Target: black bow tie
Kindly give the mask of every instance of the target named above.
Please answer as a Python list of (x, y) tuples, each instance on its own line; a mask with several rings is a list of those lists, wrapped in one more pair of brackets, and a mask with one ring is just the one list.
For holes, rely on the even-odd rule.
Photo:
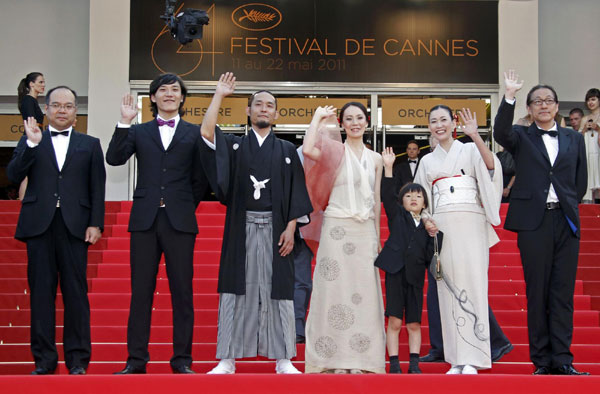
[(66, 131), (51, 131), (51, 136), (54, 137), (60, 135), (62, 135), (68, 137), (69, 133), (69, 130), (64, 130)]
[(418, 160), (408, 160), (408, 163), (415, 163), (416, 165), (417, 161)]
[(544, 135), (542, 134), (547, 134), (552, 137), (556, 137), (558, 136), (558, 132), (556, 130), (552, 130), (546, 131), (538, 128), (537, 130), (537, 134), (540, 136)]

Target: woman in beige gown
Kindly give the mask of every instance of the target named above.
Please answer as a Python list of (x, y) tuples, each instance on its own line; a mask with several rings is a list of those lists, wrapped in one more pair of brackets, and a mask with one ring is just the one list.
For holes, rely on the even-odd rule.
[[(361, 103), (348, 103), (341, 110), (340, 119), (347, 136), (344, 144), (321, 136), (322, 127), (326, 127), (326, 119), (335, 116), (335, 109), (331, 107), (319, 107), (316, 111), (303, 146), (309, 189), (314, 206), (324, 208), (310, 307), (306, 325), (305, 369), (307, 373), (315, 372), (360, 373), (364, 372), (385, 373), (385, 347), (384, 314), (380, 276), (373, 264), (379, 250), (381, 205), (379, 192), (382, 169), (382, 156), (366, 148), (363, 142), (363, 136), (368, 123), (366, 110)], [(325, 204), (316, 203), (313, 198), (318, 193), (329, 195)], [(332, 185), (326, 186), (326, 173), (331, 174)], [(327, 188), (317, 192), (310, 185), (316, 185)], [(316, 163), (314, 168), (310, 170), (310, 159)]]

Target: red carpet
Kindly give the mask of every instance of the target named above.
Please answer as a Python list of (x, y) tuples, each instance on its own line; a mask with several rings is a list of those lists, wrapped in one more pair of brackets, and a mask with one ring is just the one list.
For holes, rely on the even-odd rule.
[[(502, 241), (491, 250), (489, 300), (499, 322), (515, 346), (512, 352), (479, 376), (444, 376), (448, 366), (442, 363), (422, 364), (423, 376), (274, 376), (274, 362), (260, 358), (237, 361), (237, 376), (175, 376), (170, 373), (169, 363), (172, 333), (170, 299), (164, 264), (160, 266), (155, 297), (150, 349), (151, 357), (147, 376), (117, 377), (106, 375), (123, 368), (126, 357), (126, 326), (130, 294), (129, 275), (129, 235), (126, 230), (131, 202), (108, 202), (107, 206), (106, 227), (103, 239), (90, 250), (88, 273), (92, 314), (92, 358), (87, 377), (68, 377), (62, 361), (55, 377), (0, 376), (0, 386), (3, 392), (99, 392), (163, 392), (197, 387), (209, 392), (263, 392), (267, 386), (272, 392), (362, 392), (389, 391), (391, 385), (397, 385), (397, 390), (420, 392), (457, 391), (503, 393), (518, 390), (524, 392), (554, 392), (563, 391), (600, 392), (600, 219), (600, 205), (581, 205), (582, 237), (575, 300), (575, 327), (572, 350), (575, 356), (576, 367), (596, 375), (591, 377), (531, 377), (533, 369), (528, 357), (525, 288), (515, 234), (498, 228), (498, 233)], [(29, 347), (29, 301), (26, 277), (26, 245), (13, 239), (20, 203), (3, 200), (0, 204), (0, 352), (0, 375), (26, 375), (34, 368)], [(201, 374), (215, 365), (217, 306), (216, 281), (225, 208), (216, 203), (202, 203), (197, 211), (200, 227), (194, 261), (194, 305), (196, 309), (193, 354), (194, 360), (193, 369)], [(406, 332), (402, 332), (400, 357), (405, 370), (408, 356)], [(422, 355), (429, 350), (427, 316), (424, 312)], [(304, 347), (299, 346), (295, 365), (303, 371)], [(57, 321), (62, 322), (62, 302), (57, 299)], [(382, 217), (382, 239), (387, 238), (386, 218)], [(57, 339), (62, 338), (62, 327), (57, 327)], [(507, 211), (503, 205), (502, 216)]]

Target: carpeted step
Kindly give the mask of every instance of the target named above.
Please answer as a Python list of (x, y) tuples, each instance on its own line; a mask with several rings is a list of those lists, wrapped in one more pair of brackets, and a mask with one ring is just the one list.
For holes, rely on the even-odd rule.
[[(125, 343), (92, 343), (92, 353), (96, 362), (116, 362), (127, 359), (127, 348)], [(29, 344), (5, 344), (0, 345), (2, 361), (23, 362), (30, 360), (31, 352)], [(600, 344), (593, 345), (587, 344), (572, 344), (571, 351), (578, 362), (590, 363), (600, 361)], [(192, 358), (199, 360), (209, 360), (215, 358), (216, 350), (216, 343), (197, 343), (192, 345)], [(151, 359), (162, 360), (169, 359), (173, 351), (172, 343), (157, 344), (151, 342), (149, 349)], [(516, 344), (511, 352), (502, 358), (502, 362), (516, 362), (527, 359), (529, 352), (528, 345)], [(399, 345), (399, 358), (404, 361), (408, 361), (408, 343)], [(304, 345), (297, 345), (298, 350), (295, 360), (304, 361)], [(57, 344), (58, 353), (63, 354), (62, 344)], [(247, 361), (259, 361), (259, 358), (248, 358)]]
[[(578, 267), (577, 275), (577, 279), (588, 281), (600, 281), (600, 261), (597, 267)], [(584, 292), (585, 290), (585, 285), (584, 287)]]
[[(125, 308), (129, 307), (131, 293), (127, 293), (90, 293), (89, 297), (91, 309), (106, 309)], [(492, 309), (503, 310), (527, 310), (526, 295), (489, 295), (489, 301)], [(21, 293), (4, 293), (0, 298), (0, 309), (28, 309), (30, 304), (29, 294)], [(194, 306), (198, 309), (214, 309), (218, 308), (218, 294), (214, 293), (194, 293)], [(166, 309), (171, 308), (171, 296), (169, 292), (156, 294), (154, 297), (154, 302), (153, 306), (158, 309)], [(576, 310), (589, 310), (591, 307), (591, 296), (587, 295), (574, 295), (574, 305)], [(61, 295), (57, 295), (57, 309), (63, 309)], [(427, 298), (425, 293), (423, 300), (424, 309), (423, 313), (427, 312), (426, 304)], [(383, 299), (385, 304), (386, 299), (384, 294)]]
[[(129, 312), (128, 308), (126, 309), (100, 309), (91, 311), (91, 325), (126, 325)], [(30, 313), (29, 309), (11, 310), (4, 309), (0, 311), (0, 326), (25, 326), (30, 324)], [(502, 326), (526, 326), (526, 311), (514, 310), (495, 310), (494, 313), (501, 327)], [(574, 326), (597, 327), (600, 321), (599, 316), (599, 312), (595, 310), (576, 310), (574, 313)], [(217, 324), (217, 309), (195, 309), (195, 317), (197, 324), (208, 325), (213, 324)], [(171, 309), (155, 309), (152, 316), (153, 325), (172, 325), (172, 313)], [(57, 322), (63, 322), (63, 310), (57, 310), (56, 317)], [(422, 325), (428, 325), (427, 314), (422, 315)]]
[(586, 280), (583, 284), (583, 290), (585, 294), (593, 295), (596, 296), (600, 296), (600, 280)]
[[(89, 290), (90, 293), (130, 293), (130, 278), (93, 278), (88, 280)], [(491, 295), (505, 295), (509, 294), (520, 295), (525, 294), (525, 282), (521, 280), (508, 281), (504, 280), (489, 280), (489, 286), (488, 293)], [(27, 279), (15, 278), (4, 278), (0, 280), (0, 287), (4, 292), (11, 293), (21, 293), (28, 289)], [(195, 293), (216, 293), (217, 283), (217, 278), (210, 279), (194, 278), (193, 283)], [(157, 279), (156, 291), (160, 293), (169, 291), (168, 280), (165, 276)], [(578, 280), (575, 286), (575, 294), (579, 295), (583, 294), (583, 282)], [(382, 286), (385, 282), (382, 278)]]
[[(127, 325), (109, 326), (93, 325), (91, 329), (92, 342), (101, 343), (111, 343), (125, 341)], [(30, 339), (30, 326), (1, 326), (0, 331), (0, 343), (28, 344)], [(575, 327), (572, 344), (582, 344), (597, 343), (597, 339), (600, 335), (600, 327)], [(199, 325), (197, 321), (193, 335), (194, 343), (214, 343), (217, 337), (217, 325)], [(151, 329), (150, 343), (172, 343), (173, 326), (153, 325)], [(528, 334), (527, 327), (503, 326), (502, 330), (513, 344), (528, 344)], [(426, 324), (421, 327), (422, 343), (421, 353), (425, 354), (429, 349), (429, 328)], [(62, 342), (63, 326), (59, 325), (56, 330), (56, 337), (58, 342)], [(406, 343), (408, 339), (404, 327), (400, 337), (400, 343)]]
[[(259, 361), (236, 361), (236, 375), (207, 376), (203, 375), (217, 364), (216, 360), (199, 361), (195, 359), (191, 367), (198, 375), (185, 377), (173, 375), (168, 361), (150, 361), (147, 367), (148, 375), (115, 376), (111, 374), (124, 368), (126, 361), (102, 363), (92, 361), (88, 369), (88, 376), (84, 383), (101, 390), (96, 392), (104, 392), (104, 383), (108, 386), (106, 390), (121, 393), (126, 386), (128, 392), (132, 392), (131, 384), (144, 390), (136, 393), (163, 392), (167, 391), (186, 392), (192, 387), (203, 387), (205, 392), (249, 392), (248, 385), (268, 386), (272, 392), (289, 392), (302, 393), (315, 392), (317, 387), (323, 392), (384, 392), (394, 385), (407, 385), (420, 388), (423, 393), (435, 392), (443, 385), (445, 392), (464, 392), (465, 385), (475, 386), (478, 392), (493, 393), (514, 392), (516, 386), (523, 392), (533, 392), (558, 393), (547, 386), (559, 387), (562, 391), (567, 382), (571, 390), (582, 387), (578, 392), (591, 393), (600, 383), (600, 363), (574, 363), (578, 370), (590, 372), (593, 376), (588, 377), (530, 376), (534, 369), (532, 363), (494, 363), (491, 369), (480, 371), (481, 377), (467, 376), (456, 376), (449, 379), (443, 375), (450, 367), (445, 363), (421, 363), (420, 367), (424, 375), (368, 375), (354, 376), (327, 374), (316, 374), (304, 376), (279, 376), (273, 379), (275, 361), (262, 359)], [(0, 380), (8, 388), (17, 380), (21, 385), (26, 384), (32, 393), (41, 393), (53, 383), (58, 384), (58, 377), (49, 377), (26, 378), (26, 383), (11, 377), (11, 381)], [(33, 362), (4, 365), (0, 363), (0, 375), (27, 375), (34, 369)], [(67, 375), (66, 367), (61, 361), (55, 375)], [(293, 361), (294, 366), (304, 372), (304, 362)], [(168, 384), (155, 383), (155, 379), (166, 379)], [(401, 362), (401, 367), (405, 373), (409, 363)], [(73, 378), (65, 376), (69, 380), (60, 387), (69, 382), (78, 383)], [(266, 375), (267, 381), (259, 382), (261, 375)], [(492, 374), (501, 374), (491, 383)], [(368, 384), (359, 384), (363, 379), (368, 379)], [(500, 385), (503, 390), (492, 390)], [(35, 385), (39, 382), (43, 382), (40, 386)], [(593, 386), (586, 386), (588, 381)]]
[[(88, 263), (88, 278), (94, 278), (98, 277), (107, 278), (130, 278), (130, 268), (129, 264), (94, 263)], [(489, 279), (494, 280), (523, 280), (523, 269), (519, 266), (502, 267), (500, 266), (491, 266), (489, 270)], [(26, 278), (27, 274), (27, 263), (4, 264), (0, 263), (0, 278)], [(219, 264), (195, 264), (193, 268), (195, 278), (216, 278), (218, 274), (219, 268)], [(600, 269), (600, 267), (580, 268), (580, 270), (587, 270), (585, 274), (581, 274), (582, 278), (594, 279), (588, 276)], [(162, 277), (166, 277), (166, 268), (164, 263), (159, 264), (158, 276)], [(578, 272), (578, 280), (579, 276), (580, 272)]]

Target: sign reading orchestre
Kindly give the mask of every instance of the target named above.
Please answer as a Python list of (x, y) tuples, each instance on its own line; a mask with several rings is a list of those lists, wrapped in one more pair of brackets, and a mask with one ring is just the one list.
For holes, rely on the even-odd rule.
[(382, 120), (384, 124), (393, 125), (427, 125), (428, 123), (430, 109), (436, 105), (442, 104), (450, 107), (454, 112), (459, 111), (463, 108), (468, 108), (476, 114), (478, 126), (486, 126), (486, 101), (478, 99), (412, 99), (382, 98)]
[[(367, 100), (358, 98), (331, 99), (325, 98), (280, 98), (278, 101), (278, 108), (279, 116), (276, 123), (281, 124), (309, 124), (317, 107), (320, 106), (331, 105), (339, 109), (348, 101), (358, 101), (367, 107)], [(248, 102), (247, 98), (228, 97), (223, 100), (222, 106), (219, 111), (218, 124), (229, 124), (233, 125), (246, 124), (247, 120), (246, 109)], [(213, 97), (188, 97), (184, 105), (185, 117), (186, 121), (193, 123), (200, 124)], [(150, 107), (150, 102), (148, 97), (142, 97), (142, 121), (145, 122), (153, 119)]]
[(173, 40), (159, 16), (165, 10), (163, 1), (131, 0), (130, 80), (151, 80), (159, 72), (175, 72), (186, 79), (213, 81), (224, 71), (233, 71), (239, 80), (250, 81), (363, 82), (426, 83), (498, 83), (498, 1), (445, 1), (353, 0), (309, 0), (252, 2), (236, 0), (224, 1), (186, 0), (178, 3), (179, 8), (197, 8), (207, 11), (211, 21), (203, 30), (203, 38), (184, 46)]

